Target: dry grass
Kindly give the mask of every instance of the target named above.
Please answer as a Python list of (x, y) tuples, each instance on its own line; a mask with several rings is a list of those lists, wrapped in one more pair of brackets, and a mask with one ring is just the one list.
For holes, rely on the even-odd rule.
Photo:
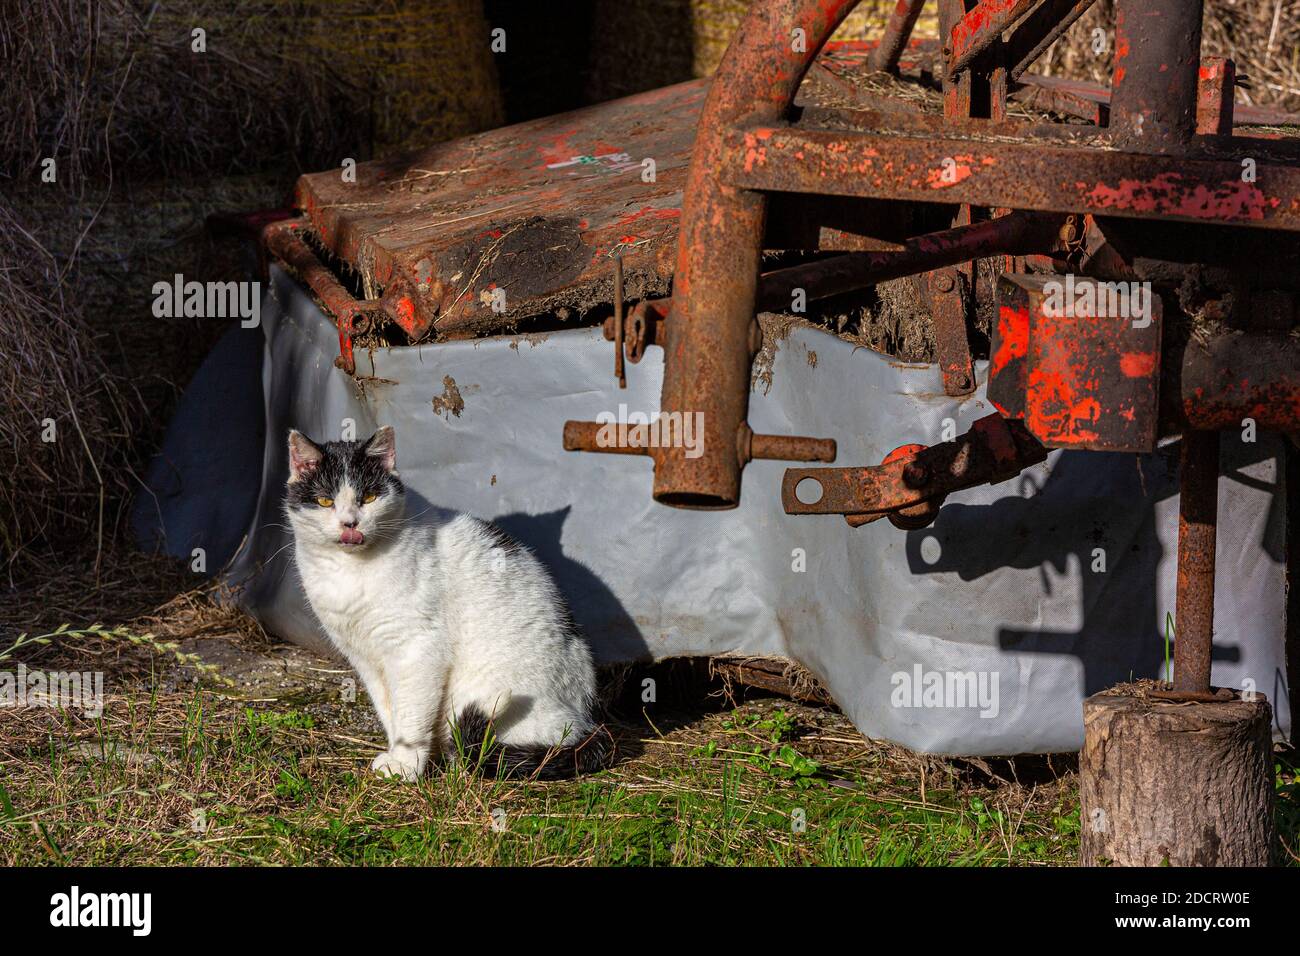
[(4, 359), (0, 364), (0, 560), (8, 585), (29, 568), (26, 560), (74, 539), (90, 539), (100, 547), (113, 538), (121, 518), (121, 503), (129, 489), (129, 477), (124, 471), (124, 451), (130, 444), (134, 409), (123, 387), (112, 379), (73, 290), (67, 286), (67, 271), (12, 208), (0, 201), (0, 317), (4, 330)]
[(174, 656), (117, 638), (77, 636), (19, 652), (29, 668), (104, 672), (104, 713), (97, 718), (35, 705), (8, 710), (0, 724), (0, 864), (396, 864), (400, 863), (593, 864), (625, 863), (752, 864), (840, 863), (1017, 864), (1070, 863), (1078, 821), (1069, 760), (984, 763), (926, 757), (864, 738), (837, 711), (765, 697), (734, 702), (720, 683), (698, 683), (706, 667), (662, 666), (647, 672), (658, 682), (658, 702), (641, 704), (641, 672), (612, 707), (620, 761), (602, 773), (571, 782), (499, 781), (440, 768), (417, 788), (371, 778), (364, 768), (381, 746), (381, 733), (365, 698), (346, 700), (348, 668), (289, 645), (272, 643), (240, 612), (218, 604), (174, 563), (111, 552), (101, 570), (106, 587), (92, 587), (90, 555), (34, 594), (36, 604), (0, 603), (0, 616), (13, 628), (36, 631), (100, 621), (175, 642), (220, 668), (224, 684), (175, 664)]
[[(307, 865), (491, 864), (496, 865), (1071, 865), (1077, 857), (1079, 818), (1073, 757), (957, 760), (923, 755), (864, 737), (837, 711), (744, 692), (723, 682), (706, 680), (708, 663), (674, 663), (609, 676), (610, 724), (617, 743), (618, 762), (601, 773), (570, 781), (493, 780), (452, 768), (436, 768), (418, 787), (375, 779), (365, 769), (383, 742), (377, 720), (345, 665), (275, 641), (174, 562), (110, 551), (96, 586), (88, 551), (24, 601), (0, 596), (0, 660), (18, 632), (100, 622), (157, 638), (149, 643), (84, 633), (25, 648), (0, 666), (103, 672), (105, 697), (102, 716), (32, 705), (5, 710), (0, 725), (0, 865)], [(1300, 783), (1293, 757), (1283, 755), (1278, 777), (1279, 823), (1292, 856), (1300, 849)], [(199, 656), (219, 673), (199, 673), (156, 646), (165, 640)], [(656, 680), (656, 701), (640, 700), (646, 676)]]
[[(352, 0), (189, 0), (182, 4), (141, 3), (130, 0), (32, 0), (20, 16), (0, 17), (0, 94), (7, 106), (0, 118), (0, 175), (25, 180), (43, 157), (56, 156), (66, 183), (186, 176), (224, 176), (276, 168), (287, 175), (338, 164), (345, 156), (360, 158), (410, 142), (443, 139), (490, 127), (501, 119), (486, 25), (474, 0), (361, 1)], [(203, 29), (205, 50), (195, 51), (194, 29)]]
[[(0, 563), (7, 587), (58, 567), (54, 554), (72, 538), (107, 543), (120, 536), (129, 497), (184, 384), (223, 329), (218, 323), (182, 320), (161, 326), (151, 313), (153, 283), (179, 272), (194, 280), (242, 275), (230, 255), (215, 254), (203, 232), (208, 213), (280, 205), (298, 173), (416, 140), (447, 138), (497, 124), (501, 114), (485, 23), (474, 0), (422, 0), (414, 3), (195, 1), (182, 4), (40, 0), (0, 19), (0, 96), (7, 105), (0, 116), (0, 318), (6, 333), (0, 424)], [(191, 30), (203, 28), (206, 52), (194, 52)], [(53, 183), (40, 179), (47, 157), (55, 160)]]
[[(1237, 102), (1271, 106), (1288, 111), (1300, 111), (1300, 1), (1282, 0), (1206, 0), (1202, 40), (1202, 54), (1228, 56), (1235, 60), (1239, 81)], [(1099, 0), (1033, 68), (1034, 72), (1109, 83), (1114, 42), (1114, 0)], [(1107, 35), (1103, 54), (1093, 53), (1092, 33), (1100, 28)]]

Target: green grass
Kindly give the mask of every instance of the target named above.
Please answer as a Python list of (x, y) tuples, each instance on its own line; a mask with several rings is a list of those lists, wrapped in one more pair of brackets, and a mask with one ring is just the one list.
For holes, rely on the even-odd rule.
[[(6, 612), (43, 641), (0, 641), (6, 668), (20, 655), (29, 666), (104, 671), (107, 700), (99, 719), (37, 706), (0, 710), (0, 865), (300, 865), (498, 864), (503, 865), (1072, 865), (1077, 861), (1080, 827), (1076, 780), (1068, 757), (992, 761), (932, 758), (862, 737), (843, 714), (770, 697), (723, 705), (719, 684), (677, 686), (671, 673), (657, 672), (660, 703), (640, 704), (640, 679), (625, 679), (632, 698), (612, 723), (620, 758), (609, 770), (571, 782), (499, 781), (438, 766), (419, 786), (377, 779), (367, 769), (382, 740), (366, 698), (347, 703), (339, 692), (348, 669), (287, 645), (268, 643), (251, 621), (134, 558), (110, 566), (109, 586), (93, 592), (76, 576), (54, 576), (39, 599)], [(1276, 758), (1278, 823), (1291, 863), (1300, 851), (1300, 773), (1293, 751)], [(61, 621), (85, 617), (89, 600), (103, 618), (131, 628), (57, 629)], [(150, 631), (155, 640), (129, 640)]]
[(281, 864), (930, 865), (1071, 864), (1077, 851), (1078, 815), (1069, 783), (1053, 783), (1052, 794), (991, 779), (972, 785), (957, 767), (863, 739), (839, 715), (769, 699), (702, 716), (659, 736), (650, 720), (617, 728), (625, 758), (613, 769), (572, 782), (500, 781), (441, 767), (417, 786), (373, 778), (365, 769), (374, 748), (307, 711), (248, 705), (207, 690), (184, 695), (146, 693), (113, 702), (99, 722), (53, 712), (25, 713), (22, 734), (7, 737), (0, 773), (0, 862), (7, 864)]

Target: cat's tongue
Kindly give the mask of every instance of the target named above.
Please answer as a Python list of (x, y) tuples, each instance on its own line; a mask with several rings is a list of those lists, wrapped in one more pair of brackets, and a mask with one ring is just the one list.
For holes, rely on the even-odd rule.
[(339, 542), (345, 545), (361, 545), (364, 541), (364, 534), (355, 528), (343, 528), (340, 533)]

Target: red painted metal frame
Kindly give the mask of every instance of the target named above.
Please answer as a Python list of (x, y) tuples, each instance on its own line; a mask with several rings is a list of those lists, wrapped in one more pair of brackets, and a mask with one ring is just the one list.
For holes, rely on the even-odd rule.
[(665, 365), (661, 412), (684, 414), (704, 411), (704, 454), (689, 459), (684, 448), (663, 449), (656, 457), (653, 495), (661, 503), (690, 508), (729, 508), (739, 503), (742, 463), (735, 450), (747, 417), (750, 365), (757, 348), (755, 304), (767, 206), (763, 193), (724, 184), (715, 173), (724, 157), (723, 131), (736, 126), (783, 120), (813, 59), (857, 2), (853, 0), (772, 0), (752, 5), (717, 70), (702, 113), (684, 197), (671, 316), (666, 324)]
[(1218, 223), (1300, 231), (1300, 168), (1259, 162), (1255, 182), (1243, 180), (1241, 160), (1133, 153), (1079, 145), (1057, 145), (1021, 138), (1020, 142), (986, 141), (963, 137), (872, 136), (835, 130), (811, 130), (772, 124), (727, 131), (718, 176), (734, 189), (785, 191), (999, 207), (1201, 223)]
[(876, 72), (896, 72), (901, 54), (907, 43), (926, 0), (899, 0), (887, 23), (879, 44), (872, 52), (868, 60), (868, 68)]
[[(941, 22), (950, 38), (944, 116), (803, 109), (798, 126), (783, 122), (806, 69), (853, 4), (787, 0), (755, 4), (724, 59), (702, 114), (686, 188), (672, 303), (635, 309), (627, 348), (634, 361), (651, 341), (666, 347), (662, 411), (669, 414), (706, 413), (705, 454), (688, 459), (683, 450), (655, 449), (655, 499), (678, 507), (730, 507), (738, 503), (744, 456), (733, 451), (745, 430), (750, 362), (759, 344), (753, 314), (798, 288), (829, 293), (881, 280), (886, 259), (907, 257), (879, 252), (820, 261), (760, 279), (758, 269), (769, 192), (809, 193), (976, 207), (1300, 230), (1300, 171), (1291, 164), (1295, 150), (1263, 141), (1225, 138), (1231, 127), (1230, 76), (1211, 65), (1202, 79), (1173, 0), (1144, 5), (1122, 0), (1118, 75), (1113, 94), (1113, 130), (1004, 123), (1006, 84), (1004, 32), (1019, 23), (1011, 39), (1024, 57), (1063, 26), (1049, 14), (1075, 19), (1088, 3), (989, 1), (971, 6), (963, 0), (941, 0)], [(1107, 365), (1106, 381), (1142, 388), (1105, 434), (1080, 430), (1070, 413), (1052, 423), (1045, 397), (1033, 399), (1034, 425), (1052, 442), (1080, 447), (1150, 448), (1156, 433), (1159, 361), (1151, 361), (1137, 377)], [(940, 296), (935, 309), (948, 390), (963, 390), (961, 342), (953, 333), (955, 305)], [(910, 6), (899, 7), (879, 63), (888, 64), (906, 39)], [(1073, 374), (1069, 355), (1043, 360), (1038, 372), (1062, 381)], [(1259, 158), (1255, 179), (1242, 177), (1238, 150), (1249, 147)], [(972, 276), (970, 264), (934, 261), (919, 257), (912, 272), (955, 267)], [(1139, 351), (1148, 357), (1159, 352), (1159, 325)], [(983, 88), (961, 67), (979, 62)], [(1196, 127), (1197, 98), (1213, 122)], [(1104, 337), (1078, 353), (1095, 358)], [(1085, 374), (1070, 389), (1086, 389), (1093, 380)], [(1178, 87), (1162, 99), (1163, 83)], [(964, 261), (1000, 250), (985, 248)]]
[(977, 57), (1000, 39), (1001, 35), (1034, 6), (1037, 0), (981, 0), (954, 25), (948, 38), (945, 51), (948, 55), (947, 69), (950, 78), (968, 68)]

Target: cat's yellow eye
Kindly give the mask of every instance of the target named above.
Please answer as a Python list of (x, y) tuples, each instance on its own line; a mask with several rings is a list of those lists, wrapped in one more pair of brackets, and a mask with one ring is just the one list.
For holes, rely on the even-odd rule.
[(324, 497), (320, 497), (315, 500), (320, 507), (331, 507), (334, 503), (333, 498)]
[(372, 493), (366, 495), (363, 499), (363, 503), (366, 504), (371, 503), (377, 499), (377, 494)]

